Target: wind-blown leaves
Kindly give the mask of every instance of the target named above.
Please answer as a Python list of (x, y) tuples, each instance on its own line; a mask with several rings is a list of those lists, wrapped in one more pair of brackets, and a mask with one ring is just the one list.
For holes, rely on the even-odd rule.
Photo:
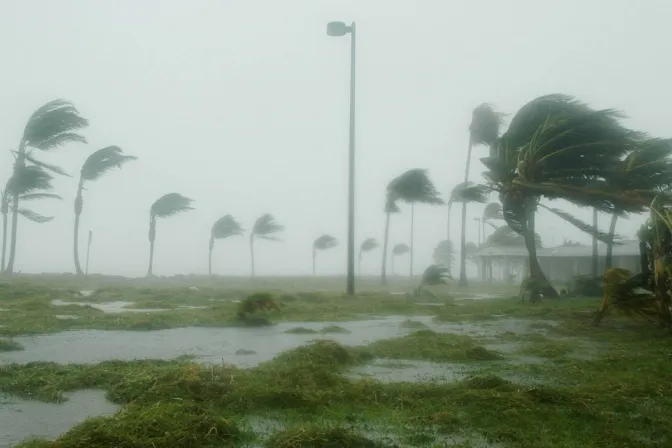
[(463, 202), (472, 203), (483, 203), (487, 202), (490, 191), (488, 187), (484, 185), (474, 183), (470, 181), (462, 182), (456, 185), (451, 191), (448, 203), (450, 204), (458, 202), (459, 203)]
[(39, 223), (45, 223), (50, 221), (54, 219), (53, 217), (48, 217), (40, 214), (31, 210), (20, 208), (22, 209), (18, 209), (18, 213), (28, 219), (34, 222)]
[(433, 258), (434, 262), (438, 264), (442, 264), (450, 268), (453, 264), (455, 256), (455, 253), (452, 242), (448, 240), (443, 240), (436, 246), (433, 252)]
[(388, 198), (394, 203), (398, 200), (409, 203), (422, 203), (435, 205), (439, 205), (445, 202), (439, 197), (439, 193), (429, 178), (425, 169), (411, 169), (391, 181), (388, 187)]
[(155, 201), (150, 210), (150, 216), (153, 218), (166, 218), (185, 211), (193, 210), (192, 204), (193, 200), (189, 198), (185, 197), (178, 193), (169, 193)]
[(393, 247), (392, 254), (396, 256), (398, 255), (402, 255), (407, 253), (411, 250), (410, 249), (408, 245), (404, 243), (401, 243), (397, 244)]
[[(486, 239), (486, 246), (516, 246), (525, 247), (524, 237), (517, 233), (507, 225), (499, 227)], [(541, 248), (542, 244), (541, 238), (539, 234), (535, 232), (535, 243), (536, 247)]]
[(501, 204), (497, 202), (492, 202), (487, 204), (483, 211), (482, 218), (483, 221), (492, 220), (503, 220), (504, 218)]
[(26, 160), (34, 164), (35, 165), (57, 174), (68, 177), (72, 177), (68, 173), (58, 166), (40, 161), (34, 158), (29, 154), (25, 155)]
[(315, 240), (313, 244), (313, 249), (322, 251), (330, 249), (337, 246), (338, 242), (336, 238), (328, 234), (324, 234), (319, 237)]
[(34, 112), (29, 119), (24, 129), (22, 143), (27, 147), (31, 147), (43, 150), (49, 150), (69, 142), (77, 142), (86, 143), (86, 139), (75, 132), (87, 126), (89, 121), (82, 117), (72, 103), (66, 101), (61, 99), (58, 99), (45, 104)]
[(241, 226), (235, 219), (232, 215), (225, 215), (217, 220), (213, 225), (211, 229), (211, 240), (220, 239), (224, 239), (232, 236), (243, 235), (244, 230)]
[(495, 111), (491, 104), (483, 103), (476, 107), (472, 113), (472, 120), (469, 128), (470, 140), (473, 145), (490, 145), (494, 144), (499, 136), (500, 128), (503, 123), (503, 118), (505, 114)]
[(53, 188), (51, 183), (54, 178), (49, 173), (39, 166), (30, 165), (26, 166), (17, 166), (12, 177), (7, 181), (6, 190), (9, 195), (23, 195), (42, 190), (50, 190)]
[(447, 280), (451, 279), (450, 271), (447, 267), (438, 265), (430, 265), (423, 273), (421, 281), (421, 286), (434, 286), (443, 284), (447, 284)]
[(32, 193), (28, 194), (25, 194), (20, 196), (21, 201), (25, 201), (45, 199), (57, 199), (61, 200), (63, 198), (62, 197), (56, 194), (46, 193)]
[(379, 245), (378, 241), (374, 238), (367, 238), (361, 243), (360, 248), (360, 252), (368, 252), (373, 250), (379, 247)]
[[(596, 231), (595, 227), (579, 219), (567, 212), (540, 204), (538, 205), (563, 219), (582, 231), (591, 235), (596, 234), (599, 241), (606, 243), (611, 240), (611, 236), (607, 233), (600, 231)], [(621, 238), (616, 235), (614, 239)], [(614, 244), (618, 244), (615, 240)]]
[(273, 236), (274, 233), (278, 233), (284, 230), (284, 226), (281, 225), (275, 221), (274, 217), (270, 214), (264, 214), (256, 220), (252, 230), (252, 235), (259, 238), (272, 241), (279, 241), (279, 238)]
[(81, 169), (81, 178), (85, 181), (93, 181), (98, 179), (104, 174), (114, 168), (120, 168), (127, 162), (138, 159), (131, 155), (124, 155), (122, 149), (117, 146), (108, 146), (92, 153), (85, 161)]

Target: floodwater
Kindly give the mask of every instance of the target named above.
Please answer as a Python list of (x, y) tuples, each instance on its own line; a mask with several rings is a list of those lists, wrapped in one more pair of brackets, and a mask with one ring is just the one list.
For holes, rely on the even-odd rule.
[(424, 361), (412, 360), (393, 360), (380, 358), (371, 363), (355, 367), (346, 374), (347, 378), (360, 379), (370, 377), (383, 382), (454, 382), (462, 379), (466, 377), (468, 373), (464, 365), (451, 363), (436, 363)]
[(110, 314), (114, 314), (126, 312), (145, 313), (153, 312), (172, 311), (169, 309), (165, 309), (153, 308), (149, 309), (127, 308), (129, 306), (134, 304), (133, 302), (125, 301), (116, 301), (99, 303), (81, 302), (73, 302), (56, 299), (51, 302), (52, 306), (85, 306), (97, 309)]
[(53, 439), (66, 432), (75, 425), (92, 416), (113, 415), (120, 407), (107, 401), (105, 397), (105, 391), (97, 390), (81, 390), (75, 392), (64, 394), (69, 400), (62, 403), (47, 403), (21, 399), (5, 394), (0, 394), (0, 447), (10, 447), (29, 437), (39, 437)]

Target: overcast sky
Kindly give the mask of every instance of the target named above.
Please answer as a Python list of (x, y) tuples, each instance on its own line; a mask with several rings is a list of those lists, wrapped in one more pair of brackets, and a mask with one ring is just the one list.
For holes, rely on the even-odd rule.
[[(256, 247), (257, 274), (282, 275), (311, 273), (311, 242), (324, 232), (339, 238), (340, 246), (319, 256), (318, 273), (344, 273), (346, 248), (349, 38), (326, 37), (326, 23), (331, 20), (357, 21), (357, 244), (367, 236), (382, 239), (384, 188), (390, 179), (411, 168), (425, 168), (443, 194), (462, 178), (472, 108), (485, 101), (510, 114), (530, 100), (547, 93), (571, 94), (598, 107), (619, 107), (631, 117), (627, 124), (658, 136), (672, 136), (668, 105), (672, 102), (669, 27), (672, 5), (668, 0), (463, 1), (429, 0), (166, 0), (160, 1), (100, 0), (2, 0), (0, 7), (0, 184), (9, 176), (13, 159), (8, 150), (17, 148), (26, 119), (39, 105), (56, 98), (71, 100), (92, 125), (84, 131), (89, 145), (73, 144), (40, 156), (67, 169), (74, 177), (57, 179), (54, 186), (64, 200), (31, 204), (34, 210), (56, 217), (53, 222), (42, 225), (20, 220), (16, 269), (25, 272), (73, 272), (72, 249), (73, 204), (79, 168), (90, 152), (115, 143), (140, 159), (90, 185), (85, 194), (81, 236), (83, 260), (88, 229), (94, 232), (90, 271), (135, 276), (146, 273), (148, 258), (148, 212), (152, 202), (165, 193), (178, 192), (194, 199), (197, 210), (158, 222), (155, 264), (156, 274), (206, 273), (209, 227), (222, 215), (232, 213), (248, 230), (259, 215), (271, 212), (286, 227), (283, 243), (261, 242)], [(420, 206), (416, 208), (416, 272), (430, 265), (432, 250), (446, 235), (446, 208)], [(217, 242), (212, 267), (220, 274), (245, 275), (250, 272), (247, 238), (240, 237)], [(589, 242), (589, 238), (541, 211), (537, 224), (546, 245), (562, 243), (563, 237)], [(410, 215), (407, 207), (392, 219), (390, 244), (409, 241)], [(479, 205), (469, 208), (468, 240), (476, 241)], [(365, 257), (363, 272), (378, 274), (381, 255), (378, 251)], [(471, 176), (479, 181), (485, 147), (474, 151)], [(617, 231), (631, 238), (642, 218), (620, 223)], [(453, 213), (452, 238), (459, 236), (459, 213)], [(581, 210), (578, 215), (589, 220), (590, 211)], [(407, 261), (398, 261), (399, 269), (407, 270)]]

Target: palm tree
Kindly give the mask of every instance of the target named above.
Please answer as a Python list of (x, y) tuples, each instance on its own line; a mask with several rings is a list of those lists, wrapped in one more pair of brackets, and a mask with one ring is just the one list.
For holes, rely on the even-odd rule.
[[(496, 202), (492, 202), (487, 204), (483, 211), (481, 218), (483, 243), (485, 244), (486, 242), (485, 225), (488, 224), (497, 230), (497, 226), (490, 221), (495, 220), (504, 220), (501, 203)], [(487, 277), (488, 282), (492, 280), (492, 263), (489, 259), (488, 262), (483, 264), (484, 273), (483, 278)]]
[[(596, 207), (599, 211), (614, 212), (616, 202), (641, 203), (645, 196), (652, 199), (653, 195), (649, 192), (631, 192), (625, 196), (620, 192), (612, 192), (604, 179), (609, 170), (640, 143), (644, 135), (625, 128), (620, 124), (621, 114), (613, 110), (594, 110), (571, 97), (563, 95), (547, 95), (536, 99), (525, 105), (512, 120), (509, 129), (498, 141), (495, 156), (482, 159), (489, 171), (485, 174), (492, 188), (499, 191), (505, 220), (510, 227), (525, 238), (529, 259), (530, 276), (544, 296), (557, 298), (557, 291), (551, 286), (538, 263), (534, 241), (535, 229), (535, 214), (541, 198), (567, 200), (579, 206)], [(567, 221), (578, 227), (595, 232), (594, 227), (575, 219)]]
[(448, 240), (445, 240), (438, 243), (433, 252), (433, 259), (435, 264), (439, 264), (445, 266), (450, 275), (451, 268), (454, 261), (454, 250), (452, 242)]
[(359, 275), (361, 275), (361, 265), (362, 255), (364, 252), (368, 252), (373, 250), (379, 247), (379, 244), (375, 238), (367, 238), (361, 243), (359, 252), (358, 257), (358, 267)]
[[(5, 270), (5, 260), (7, 244), (8, 220), (9, 211), (14, 211), (12, 199), (16, 196), (22, 201), (28, 201), (48, 198), (61, 199), (61, 196), (45, 192), (52, 189), (52, 183), (53, 177), (45, 170), (41, 167), (36, 165), (28, 165), (20, 168), (16, 168), (14, 173), (8, 181), (0, 199), (0, 213), (2, 213), (3, 228), (1, 266), (3, 273)], [(47, 217), (26, 208), (20, 208), (15, 212), (34, 222), (43, 223), (51, 221), (54, 217)]]
[[(503, 122), (504, 114), (495, 111), (490, 104), (484, 103), (476, 107), (472, 113), (472, 119), (469, 128), (469, 142), (465, 167), (465, 174), (464, 179), (465, 185), (469, 180), (470, 163), (473, 146), (484, 145), (490, 146), (490, 157), (494, 156), (495, 144), (499, 136), (500, 128)], [(459, 282), (459, 286), (467, 286), (465, 253), (466, 235), (466, 210), (467, 202), (462, 202), (461, 243), (460, 277)]]
[(88, 238), (87, 249), (86, 260), (85, 275), (88, 276), (89, 268), (89, 263), (90, 249), (92, 242), (92, 238), (93, 232), (89, 229)]
[[(77, 142), (86, 143), (86, 139), (76, 132), (88, 125), (88, 120), (80, 116), (78, 111), (71, 103), (59, 99), (47, 103), (35, 111), (28, 120), (19, 144), (18, 150), (14, 152), (16, 159), (14, 164), (13, 175), (17, 175), (25, 167), (27, 162), (58, 174), (65, 175), (63, 171), (58, 167), (41, 162), (33, 157), (34, 150), (47, 151), (71, 142)], [(16, 252), (16, 248), (20, 195), (14, 192), (10, 197), (12, 216), (12, 228), (9, 259), (5, 271), (10, 275), (13, 271)]]
[(84, 188), (85, 182), (95, 181), (112, 169), (117, 167), (120, 168), (126, 163), (132, 160), (137, 160), (136, 156), (124, 155), (122, 149), (116, 146), (109, 146), (93, 152), (85, 161), (81, 169), (75, 204), (74, 243), (73, 245), (75, 266), (77, 275), (83, 275), (84, 273), (81, 268), (79, 259), (78, 246), (79, 243), (78, 238), (80, 219), (83, 206), (83, 199), (82, 195)]
[(387, 193), (385, 207), (386, 220), (385, 224), (383, 248), (382, 264), (381, 281), (382, 285), (387, 285), (387, 280), (386, 271), (389, 236), (390, 217), (392, 213), (399, 213), (400, 209), (396, 203), (396, 198), (394, 197), (394, 193), (390, 188), (390, 184), (387, 189)]
[(409, 246), (403, 243), (401, 243), (394, 246), (392, 251), (391, 266), (392, 271), (392, 275), (395, 275), (395, 258), (402, 255), (406, 254), (410, 252), (410, 250)]
[(338, 242), (336, 238), (328, 234), (324, 234), (319, 237), (314, 241), (313, 246), (312, 256), (313, 266), (313, 277), (316, 273), (316, 259), (318, 251), (325, 251), (337, 246)]
[(154, 202), (150, 209), (150, 218), (149, 235), (150, 251), (149, 264), (147, 276), (153, 276), (153, 267), (154, 251), (156, 232), (156, 224), (158, 218), (167, 218), (183, 212), (193, 210), (192, 204), (193, 200), (189, 198), (185, 197), (178, 193), (170, 193), (161, 197)]
[(412, 169), (405, 172), (390, 183), (388, 189), (392, 198), (411, 204), (411, 224), (410, 247), (410, 276), (413, 277), (413, 258), (414, 236), (414, 207), (416, 203), (421, 203), (433, 205), (440, 205), (444, 203), (434, 185), (429, 178), (425, 169)]
[[(448, 218), (450, 222), (450, 214), (453, 203), (462, 203), (464, 209), (464, 205), (468, 203), (483, 203), (487, 202), (489, 191), (488, 187), (471, 182), (466, 181), (456, 185), (451, 191), (448, 203), (448, 209), (449, 211)], [(466, 241), (466, 233), (463, 231), (461, 235), (460, 268), (460, 272), (464, 272), (464, 282), (462, 282), (463, 275), (460, 274), (460, 284), (466, 284), (466, 253), (465, 249)], [(450, 237), (449, 231), (450, 225), (448, 223), (448, 237)]]
[(257, 219), (250, 234), (251, 271), (251, 276), (254, 277), (255, 275), (254, 241), (256, 237), (270, 241), (281, 241), (273, 234), (281, 232), (285, 227), (277, 223), (271, 214), (265, 214)]
[(209, 271), (209, 275), (212, 275), (212, 255), (216, 239), (225, 239), (234, 236), (242, 235), (244, 231), (239, 223), (235, 219), (232, 215), (225, 215), (217, 220), (213, 225), (211, 229), (209, 244), (208, 265)]

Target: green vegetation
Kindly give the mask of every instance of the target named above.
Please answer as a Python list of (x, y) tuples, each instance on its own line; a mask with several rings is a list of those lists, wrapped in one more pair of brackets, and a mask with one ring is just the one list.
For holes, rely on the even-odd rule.
[(0, 338), (0, 352), (19, 351), (24, 349), (22, 345), (15, 341), (11, 339)]

